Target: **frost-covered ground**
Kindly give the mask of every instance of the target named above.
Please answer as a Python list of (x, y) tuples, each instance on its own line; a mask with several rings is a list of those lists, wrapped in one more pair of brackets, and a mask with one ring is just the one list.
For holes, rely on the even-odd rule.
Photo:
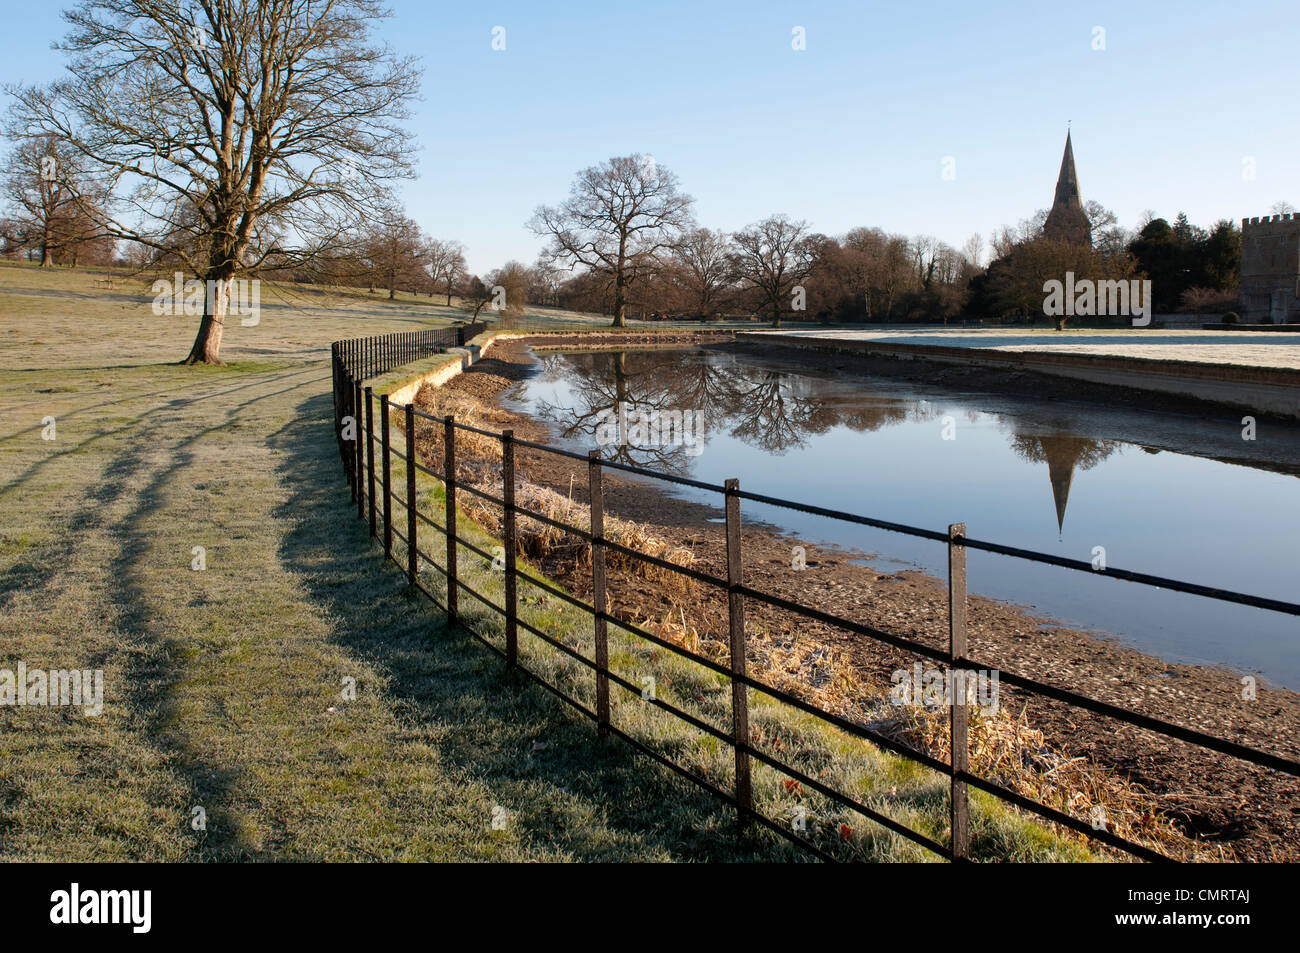
[(1278, 332), (1229, 332), (1190, 330), (1083, 330), (1059, 332), (1043, 329), (1021, 330), (995, 329), (909, 329), (783, 330), (768, 333), (834, 340), (1031, 352), (1066, 353), (1279, 368), (1300, 369), (1300, 333)]

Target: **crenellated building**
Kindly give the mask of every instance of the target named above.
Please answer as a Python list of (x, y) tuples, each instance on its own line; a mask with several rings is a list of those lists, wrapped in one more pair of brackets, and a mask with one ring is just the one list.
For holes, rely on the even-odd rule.
[(1238, 300), (1241, 320), (1245, 323), (1270, 323), (1279, 324), (1300, 322), (1300, 213), (1242, 219), (1241, 275)]

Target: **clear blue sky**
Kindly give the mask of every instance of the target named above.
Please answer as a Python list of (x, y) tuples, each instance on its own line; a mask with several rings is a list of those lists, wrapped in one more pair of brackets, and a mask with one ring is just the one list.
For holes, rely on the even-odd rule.
[[(456, 3), (392, 0), (394, 15), (381, 30), (396, 49), (423, 57), (425, 93), (410, 128), (422, 147), (419, 179), (402, 187), (408, 209), (429, 233), (465, 242), (473, 270), (487, 270), (513, 257), (531, 263), (541, 245), (523, 226), (536, 204), (560, 202), (577, 170), (615, 155), (646, 152), (678, 174), (704, 225), (732, 231), (775, 211), (807, 219), (817, 231), (835, 235), (862, 224), (908, 234), (932, 234), (954, 245), (1050, 205), (1067, 123), (1071, 119), (1083, 198), (1102, 201), (1130, 227), (1148, 207), (1169, 218), (1184, 209), (1197, 224), (1264, 213), (1279, 199), (1300, 205), (1300, 4), (1295, 0), (1064, 3), (1018, 0), (971, 3), (794, 2), (657, 0), (653, 3), (570, 0)], [(0, 36), (0, 81), (52, 80), (63, 60), (47, 47), (65, 32), (57, 2), (35, 4), (4, 0), (6, 28)], [(806, 28), (807, 50), (791, 50), (792, 27)], [(492, 51), (492, 27), (506, 27), (506, 50)], [(1105, 27), (1105, 51), (1091, 49), (1096, 26)], [(941, 177), (944, 156), (955, 158), (955, 180)], [(1255, 161), (1256, 178), (1243, 178), (1243, 157)]]

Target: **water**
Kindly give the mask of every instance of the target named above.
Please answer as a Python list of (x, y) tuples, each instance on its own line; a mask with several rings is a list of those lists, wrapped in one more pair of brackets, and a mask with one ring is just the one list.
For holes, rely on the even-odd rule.
[[(583, 451), (597, 447), (598, 426), (618, 419), (610, 411), (621, 404), (626, 415), (663, 410), (700, 411), (703, 437), (695, 447), (601, 447), (604, 455), (718, 484), (734, 476), (748, 490), (940, 531), (964, 521), (970, 536), (1091, 562), (1103, 546), (1107, 565), (1296, 602), (1300, 592), (1300, 427), (1261, 424), (1255, 441), (1242, 440), (1241, 415), (1170, 414), (941, 389), (888, 378), (851, 378), (793, 363), (715, 350), (544, 353), (537, 373), (512, 396), (515, 406), (550, 422), (560, 445)], [(1300, 619), (978, 552), (969, 553), (970, 591), (1023, 605), (1062, 624), (1105, 632), (1145, 652), (1176, 662), (1225, 665), (1300, 690)], [(818, 543), (861, 549), (880, 569), (917, 568), (943, 578), (947, 551), (939, 543), (745, 502), (745, 519), (765, 521), (800, 537), (814, 561)], [(678, 488), (673, 493), (718, 505), (719, 495)]]

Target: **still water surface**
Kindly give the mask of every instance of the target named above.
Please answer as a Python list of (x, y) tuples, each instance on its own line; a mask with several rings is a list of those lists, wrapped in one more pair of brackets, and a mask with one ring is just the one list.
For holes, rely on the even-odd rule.
[[(550, 422), (559, 444), (580, 451), (596, 448), (602, 423), (607, 437), (620, 404), (627, 419), (664, 410), (699, 411), (701, 439), (695, 447), (601, 446), (604, 455), (714, 483), (738, 476), (744, 489), (935, 530), (964, 521), (970, 536), (1088, 561), (1100, 545), (1109, 565), (1296, 602), (1300, 589), (1300, 428), (1262, 424), (1254, 441), (1242, 440), (1241, 415), (1175, 415), (944, 389), (893, 379), (843, 375), (787, 362), (710, 349), (540, 354), (537, 372), (512, 395), (514, 406)], [(1144, 651), (1177, 662), (1224, 664), (1300, 691), (1300, 619), (978, 552), (969, 553), (970, 591), (1024, 605), (1063, 624), (1102, 631)], [(746, 502), (745, 519), (764, 521), (801, 537), (814, 561), (818, 543), (861, 549), (879, 569), (917, 568), (943, 578), (947, 552), (939, 543)], [(677, 494), (714, 505), (719, 496), (677, 487)]]

